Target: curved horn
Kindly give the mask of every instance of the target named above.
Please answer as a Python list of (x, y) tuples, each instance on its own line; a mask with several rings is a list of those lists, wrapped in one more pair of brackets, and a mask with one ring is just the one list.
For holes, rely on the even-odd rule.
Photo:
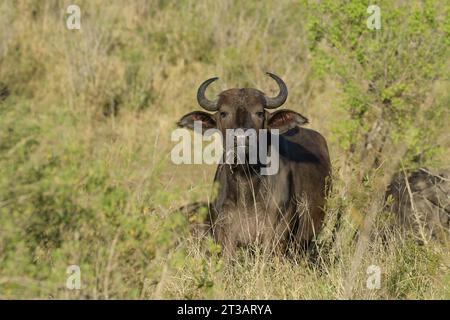
[(220, 78), (217, 77), (213, 77), (203, 82), (199, 87), (197, 93), (197, 100), (198, 102), (201, 107), (208, 111), (217, 111), (217, 101), (213, 101), (206, 98), (205, 95), (206, 88), (213, 82)]
[(270, 97), (265, 96), (266, 105), (265, 109), (273, 109), (279, 107), (284, 104), (287, 98), (288, 94), (288, 90), (286, 85), (282, 79), (274, 74), (267, 72), (266, 74), (268, 75), (276, 81), (280, 89), (279, 94), (275, 97), (272, 98)]

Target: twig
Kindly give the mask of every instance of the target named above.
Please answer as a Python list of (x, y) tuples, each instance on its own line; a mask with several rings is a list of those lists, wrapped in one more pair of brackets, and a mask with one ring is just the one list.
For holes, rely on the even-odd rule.
[(443, 181), (445, 181), (450, 182), (450, 179), (443, 177), (439, 175), (434, 174), (427, 170), (423, 168), (418, 169), (434, 177), (441, 179)]
[(404, 168), (403, 163), (401, 163), (402, 173), (403, 171), (405, 183), (408, 193), (410, 200), (411, 209), (413, 212), (413, 214), (417, 224), (418, 224), (419, 232), (425, 244), (429, 243), (428, 242), (425, 235), (419, 213), (416, 208), (415, 205), (413, 196), (408, 179), (406, 172)]

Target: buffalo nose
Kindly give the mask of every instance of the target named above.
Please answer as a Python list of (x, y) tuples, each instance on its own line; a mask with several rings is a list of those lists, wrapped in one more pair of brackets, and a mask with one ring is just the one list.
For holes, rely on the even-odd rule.
[(242, 127), (234, 130), (235, 142), (236, 145), (247, 146), (249, 146), (250, 142), (254, 137), (252, 139), (250, 138), (256, 134), (256, 133), (253, 128), (246, 128)]
[(238, 128), (234, 130), (234, 134), (236, 138), (242, 138), (247, 137), (252, 134), (252, 132), (248, 130), (254, 130), (251, 128)]

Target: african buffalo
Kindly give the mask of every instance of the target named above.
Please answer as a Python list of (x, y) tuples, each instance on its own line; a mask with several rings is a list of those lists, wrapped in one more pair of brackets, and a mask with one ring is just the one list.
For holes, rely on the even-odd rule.
[(268, 145), (272, 141), (277, 128), (279, 167), (277, 174), (267, 175), (260, 174), (260, 168), (265, 165), (259, 162), (251, 164), (247, 161), (240, 164), (222, 163), (218, 165), (214, 180), (218, 187), (218, 192), (210, 206), (208, 221), (213, 238), (222, 246), (225, 254), (233, 254), (237, 247), (257, 245), (270, 252), (285, 253), (305, 249), (320, 229), (323, 221), (325, 200), (329, 187), (329, 180), (331, 169), (329, 154), (326, 141), (322, 135), (315, 131), (302, 126), (308, 123), (308, 119), (296, 112), (287, 109), (270, 112), (266, 110), (277, 108), (284, 104), (288, 95), (287, 87), (283, 80), (274, 74), (268, 73), (278, 84), (280, 91), (276, 97), (268, 97), (262, 91), (251, 88), (236, 88), (223, 91), (215, 101), (205, 98), (205, 89), (218, 78), (211, 78), (201, 84), (196, 95), (199, 105), (211, 113), (196, 111), (183, 116), (178, 123), (179, 127), (194, 128), (194, 121), (200, 121), (204, 129), (216, 128), (226, 136), (225, 131), (231, 129), (255, 130), (268, 129)]

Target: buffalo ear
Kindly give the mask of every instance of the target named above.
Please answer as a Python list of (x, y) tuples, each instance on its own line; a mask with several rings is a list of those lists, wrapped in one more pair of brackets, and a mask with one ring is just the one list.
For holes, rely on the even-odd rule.
[(293, 128), (297, 126), (301, 126), (308, 123), (308, 119), (300, 114), (296, 112), (287, 109), (285, 110), (280, 110), (269, 114), (267, 124), (268, 129), (278, 129), (280, 134), (284, 133)]
[(215, 128), (217, 127), (216, 122), (212, 114), (200, 111), (195, 111), (185, 115), (178, 121), (177, 125), (180, 127), (184, 127), (189, 129), (194, 130), (194, 122), (200, 122), (202, 127), (202, 132), (209, 129)]

